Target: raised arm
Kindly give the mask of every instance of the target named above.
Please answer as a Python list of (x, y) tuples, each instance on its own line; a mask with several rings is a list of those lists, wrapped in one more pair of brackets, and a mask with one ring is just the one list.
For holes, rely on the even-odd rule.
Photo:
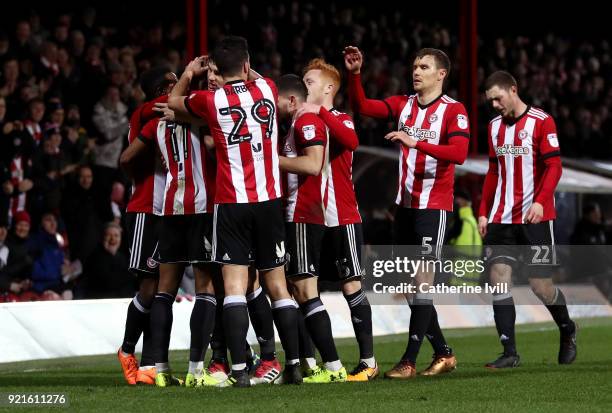
[(189, 87), (193, 79), (202, 75), (207, 71), (207, 60), (205, 56), (200, 56), (189, 63), (183, 72), (179, 80), (172, 90), (168, 98), (168, 108), (173, 111), (178, 118), (183, 119), (191, 117), (193, 114), (188, 109), (185, 103), (185, 100), (189, 91)]
[(392, 110), (388, 103), (382, 100), (368, 99), (365, 94), (361, 81), (360, 71), (363, 63), (363, 55), (357, 47), (349, 46), (344, 49), (344, 56), (345, 66), (349, 72), (348, 79), (348, 88), (349, 100), (354, 111), (366, 116), (385, 119), (391, 118), (392, 114)]

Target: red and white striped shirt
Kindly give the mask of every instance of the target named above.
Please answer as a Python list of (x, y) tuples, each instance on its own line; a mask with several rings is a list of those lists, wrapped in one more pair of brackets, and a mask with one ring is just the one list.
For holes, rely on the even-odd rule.
[[(409, 208), (424, 209), (453, 210), (454, 175), (454, 163), (429, 156), (419, 149), (417, 143), (417, 148), (411, 149), (402, 144), (399, 156), (399, 182), (396, 203), (401, 206)], [(410, 136), (420, 142), (426, 142), (432, 145), (446, 145), (451, 137), (460, 136), (469, 139), (470, 135), (468, 116), (463, 105), (447, 96), (442, 95), (427, 105), (423, 106), (418, 103), (417, 95), (409, 96), (393, 96), (384, 100), (388, 106), (393, 117), (398, 120), (398, 130), (406, 132)]]
[(156, 143), (167, 167), (162, 211), (162, 215), (183, 215), (213, 212), (214, 186), (214, 170), (213, 163), (207, 152), (199, 129), (193, 129), (189, 124), (179, 124), (155, 119), (148, 122), (143, 128), (138, 138), (147, 143)]
[[(325, 121), (326, 125), (330, 126), (329, 154), (326, 165), (327, 183), (327, 188), (325, 196), (325, 203), (326, 225), (330, 227), (361, 223), (361, 217), (359, 213), (352, 177), (353, 150), (358, 146), (358, 139), (355, 133), (353, 119), (347, 114), (334, 109), (327, 111), (323, 107), (319, 114)], [(336, 124), (340, 123), (339, 127), (333, 127), (334, 120)]]
[(480, 208), (479, 216), (488, 216), (488, 223), (522, 224), (531, 205), (535, 202), (542, 204), (544, 212), (542, 220), (547, 221), (556, 218), (554, 202), (554, 190), (561, 175), (560, 151), (555, 123), (551, 116), (539, 109), (528, 107), (523, 114), (511, 122), (499, 116), (493, 119), (488, 126), (489, 155), (490, 161)]
[[(315, 176), (286, 173), (285, 179), (286, 185), (286, 222), (307, 223), (325, 225), (325, 209), (323, 199), (327, 184), (327, 177), (325, 167), (327, 155), (326, 153), (319, 175)], [(320, 118), (313, 114), (307, 113), (294, 120), (282, 148), (283, 155), (291, 158), (303, 155), (305, 148), (317, 145), (323, 145), (327, 151), (328, 134), (326, 126)]]
[(226, 83), (224, 87), (214, 91), (198, 91), (185, 98), (185, 105), (192, 114), (207, 121), (215, 141), (217, 165), (217, 175), (215, 203), (255, 203), (281, 198), (280, 173), (278, 155), (278, 127), (276, 105), (278, 94), (276, 86), (272, 80), (262, 78), (251, 81), (234, 81)]
[[(132, 193), (126, 209), (126, 212), (162, 214), (166, 174), (160, 158), (155, 152), (155, 148), (151, 147), (150, 153), (137, 157), (134, 161), (135, 165), (133, 170)], [(144, 103), (137, 108), (130, 118), (130, 127), (128, 135), (128, 143), (132, 143), (139, 135), (144, 125), (151, 120), (158, 117), (157, 113), (153, 111), (154, 104), (158, 102), (167, 102), (167, 96), (165, 95), (150, 101)]]

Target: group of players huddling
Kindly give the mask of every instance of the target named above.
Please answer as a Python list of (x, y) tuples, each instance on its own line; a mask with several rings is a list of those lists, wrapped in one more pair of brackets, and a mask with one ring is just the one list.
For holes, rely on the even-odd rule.
[[(134, 182), (133, 194), (127, 208), (130, 232), (130, 268), (139, 277), (140, 289), (128, 307), (124, 341), (117, 354), (128, 384), (242, 387), (264, 383), (291, 384), (374, 380), (380, 373), (374, 354), (371, 307), (361, 285), (361, 221), (352, 180), (353, 153), (359, 144), (352, 117), (332, 107), (341, 84), (340, 70), (320, 59), (314, 59), (304, 68), (302, 76), (286, 74), (274, 82), (251, 70), (246, 39), (230, 35), (221, 40), (210, 56), (198, 57), (188, 64), (180, 78), (162, 66), (144, 72), (140, 84), (148, 99), (131, 117), (129, 144), (119, 160)], [(451, 68), (447, 54), (434, 48), (418, 51), (412, 67), (414, 95), (375, 100), (366, 98), (359, 76), (364, 57), (358, 48), (350, 46), (343, 50), (352, 109), (365, 116), (397, 121), (397, 129), (384, 137), (400, 145), (399, 178), (393, 244), (423, 246), (423, 257), (439, 260), (445, 235), (447, 215), (453, 208), (454, 165), (466, 161), (471, 132), (465, 106), (442, 93)], [(552, 225), (555, 215), (553, 193), (562, 172), (554, 120), (545, 112), (525, 105), (517, 94), (516, 80), (506, 72), (495, 72), (486, 81), (486, 96), (500, 115), (489, 124), (490, 163), (480, 208), (479, 229), (492, 249), (491, 283), (510, 283), (514, 259), (512, 245), (542, 245), (554, 248)], [(426, 336), (434, 349), (433, 361), (422, 375), (436, 375), (452, 371), (458, 362), (442, 333), (431, 295), (419, 293), (409, 298), (411, 313), (407, 347), (399, 362), (383, 375), (391, 380), (416, 377), (416, 358)], [(187, 265), (193, 265), (196, 295), (190, 321), (191, 337), (188, 371), (184, 381), (172, 375), (168, 355), (172, 323), (172, 306)], [(330, 319), (318, 292), (318, 277), (339, 282), (350, 311), (361, 359), (348, 373), (339, 358), (334, 341)], [(530, 266), (530, 286), (550, 311), (560, 330), (559, 363), (572, 363), (576, 356), (576, 326), (569, 317), (563, 294), (551, 283), (551, 265)], [(511, 292), (493, 297), (495, 322), (505, 351), (488, 368), (518, 367), (519, 361), (514, 339), (515, 310)], [(245, 339), (251, 322), (261, 351), (257, 356)], [(415, 284), (434, 284), (434, 273), (421, 272), (413, 279)], [(275, 324), (285, 356), (284, 370), (276, 357)], [(144, 340), (140, 365), (133, 352), (141, 334)], [(213, 350), (209, 365), (203, 366), (208, 345)], [(317, 365), (315, 349), (323, 362)]]

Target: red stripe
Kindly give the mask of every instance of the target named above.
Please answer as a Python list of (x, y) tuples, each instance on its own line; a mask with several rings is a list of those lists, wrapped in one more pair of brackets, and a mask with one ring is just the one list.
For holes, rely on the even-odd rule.
[(183, 200), (184, 210), (184, 214), (195, 214), (195, 185), (197, 184), (194, 180), (193, 171), (195, 159), (194, 158), (195, 155), (192, 150), (192, 141), (191, 128), (187, 127), (186, 132), (187, 139), (185, 145), (186, 145), (187, 157), (184, 162), (185, 172), (185, 191)]
[[(497, 188), (498, 192), (500, 195), (500, 200), (497, 211), (496, 210), (493, 218), (493, 222), (500, 222), (502, 217), (505, 203), (506, 177), (505, 157), (500, 156), (498, 157), (499, 163), (499, 174), (501, 174), (501, 188)], [(506, 126), (502, 122), (499, 129), (497, 139), (497, 147), (503, 146), (505, 138), (505, 130)]]
[[(423, 153), (417, 150), (417, 155), (415, 163), (414, 180), (411, 201), (411, 208), (419, 208), (420, 197), (423, 189), (424, 181), (423, 183), (427, 156)], [(438, 102), (425, 110), (425, 116), (420, 128), (423, 129), (429, 129), (431, 125), (429, 119), (430, 115), (436, 111), (439, 105), (439, 100)], [(416, 115), (415, 120), (416, 122)]]
[[(272, 139), (265, 137), (268, 129), (266, 125), (262, 124), (260, 128), (263, 139), (264, 171), (266, 182), (266, 188), (269, 199), (275, 199), (278, 197), (275, 190), (275, 181), (273, 173), (273, 161), (274, 152), (278, 148), (273, 148)], [(251, 87), (250, 92), (254, 102), (264, 98), (262, 90), (258, 87)], [(276, 128), (278, 124), (274, 123), (273, 127)]]
[(404, 206), (405, 196), (405, 192), (407, 176), (407, 167), (409, 151), (407, 147), (402, 144), (400, 148), (401, 152), (401, 159), (402, 171), (399, 183), (400, 201), (400, 206)]
[(236, 203), (237, 199), (235, 189), (233, 184), (226, 137), (221, 129), (217, 116), (217, 109), (214, 103), (214, 94), (210, 93), (207, 103), (212, 110), (208, 112), (212, 114), (209, 118), (210, 124), (210, 129), (215, 142), (215, 149), (217, 160), (217, 164), (215, 186), (215, 203)]
[[(448, 195), (454, 193), (454, 173), (455, 165), (450, 162), (438, 160), (436, 166), (436, 172), (435, 179), (429, 197), (427, 208), (436, 209), (443, 209), (449, 211), (453, 210), (452, 196)], [(450, 116), (447, 114), (451, 113), (449, 103), (442, 114), (442, 126), (440, 130), (440, 138), (437, 145), (444, 145), (448, 144), (447, 130), (446, 126), (449, 122), (444, 118)]]
[[(517, 224), (522, 224), (523, 190), (522, 173), (523, 161), (522, 156), (516, 156), (514, 159), (514, 178), (513, 182), (514, 186), (513, 190), (514, 198), (514, 202), (512, 210), (512, 223)], [(513, 145), (520, 146), (522, 142), (518, 135), (518, 132), (524, 129), (527, 118), (526, 116), (515, 125)]]

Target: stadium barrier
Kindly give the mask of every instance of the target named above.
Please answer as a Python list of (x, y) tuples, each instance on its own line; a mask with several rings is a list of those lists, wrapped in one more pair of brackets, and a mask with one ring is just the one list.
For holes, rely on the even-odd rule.
[[(13, 303), (0, 303), (0, 323), (2, 330), (0, 337), (0, 363), (39, 359), (115, 353), (122, 342), (128, 299), (92, 300)], [(612, 308), (594, 286), (572, 285), (561, 287), (568, 301), (570, 315), (576, 318), (612, 316)], [(460, 328), (490, 326), (494, 325), (491, 305), (462, 305), (457, 303), (437, 306), (440, 324), (444, 328)], [(407, 332), (410, 314), (409, 308), (404, 305), (372, 305), (373, 331), (376, 336), (403, 333)], [(329, 312), (335, 337), (353, 337), (349, 309), (341, 293), (322, 293), (322, 299)], [(190, 340), (189, 319), (193, 303), (185, 300), (174, 305), (174, 321), (170, 349), (188, 349)], [(550, 321), (550, 316), (545, 306), (539, 305), (528, 287), (515, 287), (512, 294), (516, 297), (524, 296), (525, 301), (534, 303), (517, 306), (517, 324), (537, 322)], [(248, 338), (250, 343), (256, 343), (255, 335), (250, 328)], [(589, 304), (574, 304), (582, 302), (581, 297), (589, 297)], [(591, 298), (595, 296), (601, 297), (595, 304)], [(136, 348), (140, 352), (141, 342)]]

